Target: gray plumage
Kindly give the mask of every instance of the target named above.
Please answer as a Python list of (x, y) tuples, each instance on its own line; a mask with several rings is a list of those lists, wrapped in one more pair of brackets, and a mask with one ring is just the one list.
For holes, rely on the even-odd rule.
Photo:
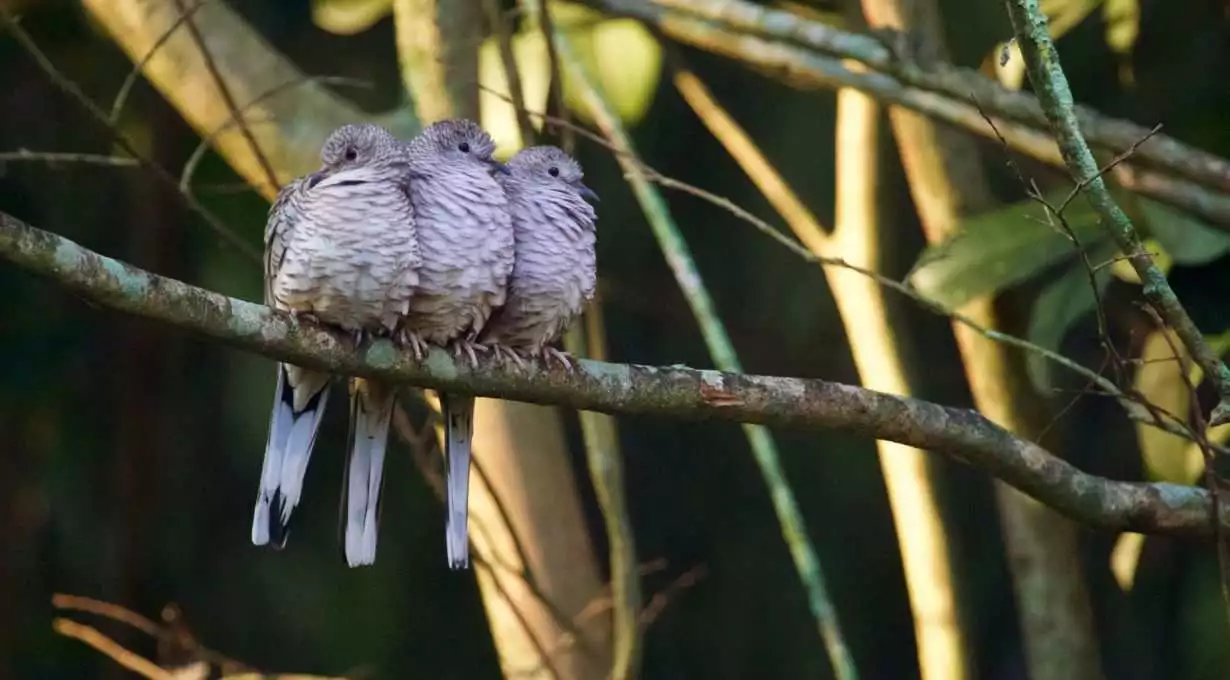
[[(265, 304), (348, 331), (358, 342), (368, 333), (391, 333), (408, 310), (422, 261), (414, 227), (413, 207), (406, 189), (406, 163), (397, 141), (385, 129), (372, 125), (347, 125), (333, 132), (321, 150), (322, 168), (283, 187), (271, 208), (265, 235)], [(331, 375), (280, 363), (274, 404), (252, 529), (253, 544), (283, 547), (293, 510), (299, 502), (303, 481), (327, 399)], [(384, 409), (391, 410), (391, 400), (380, 399), (378, 404), (356, 408), (352, 397), (352, 429), (356, 437), (347, 471), (362, 470), (366, 484), (348, 499), (347, 558), (351, 565), (370, 563), (375, 552), (375, 516), (388, 420)], [(361, 518), (354, 540), (350, 538), (356, 517)]]
[(571, 368), (567, 355), (551, 347), (592, 298), (596, 284), (596, 212), (586, 199), (596, 200), (597, 196), (582, 183), (583, 173), (580, 165), (560, 149), (550, 146), (524, 148), (508, 162), (510, 174), (499, 177), (508, 197), (515, 237), (515, 266), (509, 282), (506, 304), (493, 315), (481, 338), (501, 349), (530, 355), (541, 354), (545, 360), (553, 356)]
[[(456, 355), (466, 354), (473, 364), (475, 350), (485, 349), (474, 342), (493, 310), (504, 303), (507, 280), (513, 269), (514, 239), (504, 191), (492, 174), (508, 170), (492, 158), (495, 145), (490, 136), (471, 120), (455, 119), (434, 123), (405, 145), (405, 155), (409, 160), (410, 190), (423, 257), (419, 280), (404, 327), (410, 343), (452, 344)], [(474, 399), (466, 396), (441, 394), (441, 405), (448, 434), (445, 450), (448, 466), (446, 538), (448, 564), (455, 569), (469, 566), (467, 529), (468, 477)]]

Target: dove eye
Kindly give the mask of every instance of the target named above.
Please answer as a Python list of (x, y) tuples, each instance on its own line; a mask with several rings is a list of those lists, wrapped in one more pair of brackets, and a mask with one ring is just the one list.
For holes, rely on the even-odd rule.
[(464, 153), (469, 153), (471, 149), (468, 142), (461, 142), (458, 146), (459, 150)]
[(353, 147), (349, 147), (344, 151), (344, 156), (345, 160), (349, 161), (353, 161), (357, 159), (357, 151)]
[(553, 166), (548, 169), (548, 174), (553, 177), (558, 177), (560, 173), (558, 167)]

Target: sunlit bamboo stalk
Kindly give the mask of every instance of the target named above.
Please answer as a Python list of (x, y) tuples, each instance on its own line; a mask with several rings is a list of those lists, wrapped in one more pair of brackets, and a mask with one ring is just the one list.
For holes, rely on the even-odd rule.
[[(1101, 674), (1089, 600), (1077, 552), (1077, 531), (1072, 523), (1005, 484), (994, 485), (1019, 612), (1029, 672), (1033, 680), (1096, 680)], [(919, 214), (926, 239), (934, 244), (953, 236), (963, 216), (988, 209), (993, 203), (973, 141), (950, 128), (942, 127), (918, 113), (898, 106), (888, 110), (910, 190)], [(976, 408), (1005, 429), (1027, 436), (1036, 435), (1048, 421), (1044, 407), (1024, 378), (1019, 359), (1004, 348), (956, 323), (952, 324)], [(909, 32), (922, 63), (943, 59), (945, 51), (938, 6), (929, 0), (862, 0), (863, 10), (871, 26)], [(985, 297), (968, 302), (960, 311), (987, 327), (999, 326), (993, 298)]]
[[(610, 677), (614, 680), (627, 680), (637, 675), (641, 652), (641, 630), (639, 624), (641, 602), (640, 579), (634, 535), (627, 505), (617, 425), (612, 416), (591, 411), (579, 411), (578, 415), (585, 445), (587, 465), (603, 517), (609, 545), (611, 581), (613, 663)], [(607, 361), (605, 333), (600, 300), (595, 300), (583, 317), (584, 324), (575, 324), (565, 338), (565, 346), (570, 353)]]
[[(471, 534), (476, 550), (486, 561), (510, 568), (475, 570), (502, 669), (507, 677), (586, 679), (604, 677), (610, 656), (607, 618), (598, 616), (580, 629), (585, 639), (566, 645), (556, 644), (571, 637), (557, 614), (570, 619), (602, 590), (594, 552), (587, 535), (559, 412), (551, 408), (479, 398), (475, 405), (473, 454), (476, 468), (480, 466), (487, 474), (471, 470), (471, 531), (480, 523), (486, 531)], [(476, 63), (472, 78), (463, 77), (471, 64), (462, 55), (462, 45), (476, 45), (479, 25), (458, 20), (458, 16), (481, 16), (480, 0), (394, 0), (394, 10), (403, 77), (424, 124), (456, 115), (479, 120)], [(553, 607), (547, 607), (518, 574), (529, 571)]]
[[(818, 257), (839, 257), (853, 265), (878, 271), (878, 221), (876, 205), (878, 106), (869, 96), (847, 88), (838, 92), (836, 232), (830, 237), (746, 133), (692, 72), (677, 68), (673, 81), (683, 97), (800, 239)], [(967, 676), (962, 637), (957, 620), (949, 554), (923, 451), (891, 442), (876, 442), (895, 523), (913, 616), (922, 678), (958, 680)], [(839, 311), (861, 382), (869, 388), (900, 394), (910, 393), (897, 344), (887, 313), (883, 289), (875, 280), (848, 269), (828, 266), (823, 270)]]
[[(625, 130), (577, 56), (566, 35), (558, 31), (553, 37), (561, 59), (561, 67), (572, 76), (590, 113), (617, 152), (616, 158), (629, 177), (635, 195), (695, 317), (714, 363), (720, 370), (741, 371), (739, 360), (692, 259), (690, 250), (672, 219), (660, 192), (646, 177)], [(776, 445), (768, 429), (761, 426), (745, 425), (744, 429), (755, 459), (770, 490), (770, 496), (793, 560), (808, 595), (808, 601), (837, 677), (843, 680), (851, 680), (858, 675), (853, 660), (845, 641), (826, 585), (819, 560), (807, 534), (806, 527), (792, 490), (781, 467)], [(533, 17), (541, 8), (541, 0), (526, 1)]]

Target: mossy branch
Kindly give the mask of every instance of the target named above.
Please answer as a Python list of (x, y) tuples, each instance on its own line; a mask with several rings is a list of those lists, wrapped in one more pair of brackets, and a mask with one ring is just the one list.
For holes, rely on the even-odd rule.
[(1207, 490), (1185, 485), (1115, 481), (1083, 472), (1033, 443), (1004, 430), (976, 412), (823, 380), (751, 375), (680, 367), (658, 367), (579, 360), (575, 371), (506, 368), (483, 364), (476, 370), (454, 363), (447, 352), (435, 349), (421, 364), (382, 339), (356, 351), (348, 340), (262, 305), (235, 299), (154, 274), (90, 251), (75, 243), (0, 213), (0, 257), (54, 282), (96, 305), (158, 321), (269, 358), (351, 375), (491, 397), (626, 415), (646, 415), (687, 420), (755, 423), (773, 426), (832, 430), (893, 441), (941, 453), (981, 469), (1077, 521), (1101, 529), (1196, 537), (1210, 537), (1212, 502)]
[(1206, 341), (1170, 286), (1163, 272), (1154, 262), (1129, 218), (1110, 195), (1100, 169), (1080, 128), (1073, 95), (1060, 63), (1059, 55), (1050, 37), (1047, 20), (1036, 0), (1007, 0), (1006, 4), (1029, 76), (1073, 180), (1141, 279), (1144, 296), (1167, 324), (1172, 327), (1218, 391), (1220, 402), (1213, 410), (1209, 425), (1219, 425), (1230, 421), (1230, 370)]

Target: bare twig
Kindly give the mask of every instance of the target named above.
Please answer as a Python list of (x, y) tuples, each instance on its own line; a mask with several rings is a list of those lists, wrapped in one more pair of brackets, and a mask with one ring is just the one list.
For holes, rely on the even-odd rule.
[[(561, 148), (570, 155), (574, 153), (575, 143), (574, 127), (569, 124), (569, 112), (564, 99), (565, 76), (560, 63), (557, 44), (554, 39), (556, 32), (550, 2), (542, 2), (535, 6), (540, 8), (536, 15), (547, 47), (551, 90), (554, 94), (554, 108), (561, 119), (555, 132), (559, 135)], [(531, 16), (536, 16), (531, 12)]]
[(63, 618), (55, 618), (52, 625), (55, 632), (82, 642), (110, 658), (123, 667), (149, 680), (175, 680), (173, 675), (150, 661), (128, 650), (107, 636), (92, 627)]
[(49, 152), (37, 152), (24, 149), (19, 149), (12, 152), (0, 152), (0, 162), (26, 161), (46, 163), (52, 165), (63, 163), (68, 163), (105, 166), (112, 167), (128, 167), (139, 166), (139, 161), (131, 157), (113, 156), (83, 153)]
[(207, 4), (218, 0), (197, 0), (186, 12), (182, 12), (167, 30), (163, 32), (141, 59), (135, 62), (129, 72), (114, 98), (108, 119), (111, 125), (118, 125), (120, 116), (131, 92), (147, 63), (185, 21)]
[[(259, 95), (238, 111), (232, 111), (223, 123), (202, 137), (197, 146), (187, 159), (181, 172), (178, 187), (183, 192), (191, 192), (192, 180), (199, 164), (211, 147), (211, 143), (221, 134), (238, 124), (242, 124), (241, 116), (248, 110), (281, 93), (286, 90), (308, 83), (316, 83), (362, 87), (371, 87), (371, 82), (353, 78), (338, 76), (306, 76), (302, 78), (282, 83)], [(275, 192), (281, 187), (276, 183), (270, 186)], [(245, 184), (245, 188), (252, 189), (253, 185)]]
[[(601, 146), (636, 168), (650, 182), (694, 196), (724, 210), (780, 244), (805, 261), (850, 270), (874, 280), (880, 285), (901, 294), (931, 312), (950, 319), (994, 341), (1036, 354), (1092, 382), (1127, 405), (1142, 401), (1100, 374), (1056, 352), (1013, 335), (986, 327), (970, 317), (942, 305), (919, 293), (908, 284), (855, 265), (839, 257), (820, 257), (782, 232), (729, 199), (674, 178), (662, 174), (638, 157), (631, 157), (597, 134), (556, 117), (531, 111), (529, 115), (541, 118), (556, 125), (570, 125), (577, 134)], [(1149, 424), (1194, 442), (1195, 437), (1181, 419), (1163, 417), (1128, 408), (1128, 414), (1131, 419)], [(1218, 451), (1230, 451), (1219, 446)], [(629, 172), (624, 175), (629, 178), (633, 175)], [(1093, 266), (1094, 272), (1101, 267)]]
[[(134, 158), (142, 167), (167, 186), (178, 188), (178, 183), (165, 169), (144, 157), (124, 134), (110, 122), (109, 117), (73, 82), (60, 72), (6, 8), (0, 4), (0, 17), (7, 28), (21, 46), (35, 61), (53, 83), (77, 102), (97, 121), (101, 124), (120, 147)], [(240, 253), (254, 261), (260, 261), (260, 254), (246, 241), (193, 197), (177, 191), (189, 207), (200, 215), (211, 228)]]
[(1107, 189), (1093, 155), (1081, 131), (1074, 106), (1072, 94), (1037, 0), (1005, 0), (1030, 78), (1072, 177), (1142, 281), (1144, 296), (1179, 337), (1217, 390), (1220, 400), (1210, 415), (1210, 425), (1218, 425), (1230, 421), (1230, 370), (1210, 347), (1174, 292), (1163, 273), (1143, 247), (1142, 241), (1129, 218), (1119, 207)]
[(520, 132), (523, 146), (529, 146), (533, 144), (536, 135), (525, 104), (519, 70), (512, 44), (512, 32), (509, 20), (501, 9), (499, 0), (484, 0), (484, 7), (492, 30), (495, 34), (512, 104)]
[(186, 0), (175, 0), (183, 22), (201, 54), (202, 59), (233, 119), (237, 124), (271, 185), (275, 187), (281, 185), (278, 176), (244, 119), (230, 89), (212, 56), (205, 39), (191, 15), (196, 8), (189, 8)]

